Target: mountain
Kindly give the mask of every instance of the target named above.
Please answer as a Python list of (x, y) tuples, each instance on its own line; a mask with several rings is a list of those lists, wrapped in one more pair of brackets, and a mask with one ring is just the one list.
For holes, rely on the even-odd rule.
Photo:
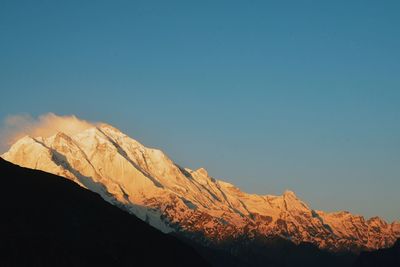
[(146, 147), (110, 125), (100, 124), (75, 134), (69, 135), (61, 132), (49, 137), (33, 137), (27, 136), (17, 141), (2, 157), (7, 160), (24, 167), (41, 170), (65, 177), (86, 188), (101, 195), (105, 200), (140, 218), (165, 233), (179, 233), (189, 239), (200, 241), (203, 245), (212, 246), (223, 244), (228, 240), (257, 240), (261, 238), (281, 238), (297, 244), (309, 243), (321, 249), (336, 252), (373, 250), (392, 246), (400, 235), (400, 222), (388, 223), (377, 217), (369, 219), (346, 212), (336, 212), (330, 213), (314, 210), (296, 196), (294, 192), (286, 191), (282, 196), (248, 194), (231, 184), (214, 178), (203, 168), (193, 170), (176, 165), (163, 151)]
[(87, 190), (64, 178), (40, 171), (23, 168), (0, 159), (0, 173), (2, 188), (0, 199), (1, 218), (0, 223), (0, 266), (209, 266), (206, 262), (191, 248), (175, 238), (160, 232), (139, 219), (104, 201), (99, 195)]
[(400, 266), (400, 238), (394, 245), (393, 247), (374, 251), (362, 252), (357, 259), (354, 265), (356, 267), (379, 267), (383, 266), (388, 267), (396, 267)]

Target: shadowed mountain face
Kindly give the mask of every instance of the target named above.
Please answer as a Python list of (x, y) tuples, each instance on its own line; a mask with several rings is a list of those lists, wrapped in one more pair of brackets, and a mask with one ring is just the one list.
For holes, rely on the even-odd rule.
[(160, 266), (161, 262), (163, 266), (209, 266), (206, 262), (191, 248), (175, 238), (160, 232), (139, 219), (106, 202), (98, 195), (64, 178), (40, 171), (22, 168), (0, 159), (0, 176), (2, 189), (0, 196), (0, 208), (1, 212), (0, 229), (0, 266)]
[(310, 267), (352, 267), (353, 263), (357, 256), (351, 253), (335, 253), (320, 249), (314, 245), (307, 243), (302, 243), (297, 245), (285, 239), (277, 237), (271, 238), (261, 236), (250, 240), (245, 236), (243, 237), (225, 241), (217, 246), (209, 247), (201, 246), (198, 242), (194, 242), (190, 239), (185, 241), (197, 249), (199, 253), (217, 267), (226, 267), (224, 266), (234, 267), (301, 267), (305, 266)]
[(204, 245), (226, 244), (227, 241), (234, 239), (241, 240), (244, 236), (250, 242), (260, 237), (275, 238), (283, 238), (296, 244), (310, 243), (319, 248), (335, 252), (355, 252), (391, 247), (400, 235), (400, 222), (388, 223), (378, 217), (369, 219), (343, 211), (330, 213), (314, 210), (296, 196), (294, 192), (287, 191), (281, 196), (248, 194), (231, 184), (214, 178), (204, 169), (192, 170), (178, 166), (162, 151), (146, 147), (118, 130), (106, 124), (91, 127), (73, 134), (58, 133), (52, 136), (38, 137), (25, 137), (16, 142), (2, 158), (21, 166), (41, 170), (65, 177), (90, 190), (99, 194), (107, 201), (122, 208), (166, 233), (182, 233), (189, 237), (193, 236)]
[(362, 252), (355, 263), (355, 267), (379, 267), (383, 266), (388, 267), (396, 267), (400, 266), (400, 238), (393, 247), (369, 252)]

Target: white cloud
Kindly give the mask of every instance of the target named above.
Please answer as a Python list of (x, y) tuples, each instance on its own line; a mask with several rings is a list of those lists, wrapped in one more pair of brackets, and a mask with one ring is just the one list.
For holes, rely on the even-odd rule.
[(12, 115), (6, 117), (0, 130), (0, 152), (3, 152), (19, 139), (27, 135), (34, 137), (47, 137), (55, 134), (58, 132), (63, 132), (67, 134), (74, 134), (95, 126), (98, 124), (82, 120), (73, 115), (63, 116), (59, 116), (52, 113), (48, 113), (35, 118), (28, 114)]

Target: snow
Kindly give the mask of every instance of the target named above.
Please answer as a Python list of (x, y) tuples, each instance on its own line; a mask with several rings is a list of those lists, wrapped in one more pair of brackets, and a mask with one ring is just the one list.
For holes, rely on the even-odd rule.
[(323, 248), (330, 248), (336, 245), (338, 240), (348, 247), (357, 247), (378, 248), (390, 245), (400, 236), (400, 223), (388, 224), (379, 218), (365, 219), (361, 216), (353, 215), (347, 212), (327, 213), (312, 210), (308, 205), (299, 199), (293, 191), (286, 190), (281, 196), (246, 194), (232, 184), (212, 178), (204, 167), (194, 171), (187, 168), (180, 168), (161, 150), (146, 147), (110, 125), (102, 124), (69, 135), (60, 132), (52, 136), (34, 138), (27, 136), (20, 139), (1, 157), (22, 166), (49, 172), (71, 179), (82, 186), (100, 194), (105, 200), (126, 210), (164, 232), (170, 232), (179, 229), (171, 225), (177, 223), (182, 231), (201, 231), (210, 237), (223, 239), (235, 235), (246, 234), (249, 229), (264, 235), (278, 235), (287, 237), (296, 242), (311, 242)]

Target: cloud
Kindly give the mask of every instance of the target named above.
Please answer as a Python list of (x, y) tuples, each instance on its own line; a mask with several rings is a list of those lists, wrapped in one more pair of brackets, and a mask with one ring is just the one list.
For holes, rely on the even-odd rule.
[(48, 113), (35, 118), (28, 114), (13, 115), (6, 117), (0, 130), (0, 152), (3, 152), (19, 139), (27, 135), (34, 137), (49, 137), (59, 132), (63, 132), (67, 134), (75, 134), (92, 127), (98, 124), (82, 120), (73, 115), (63, 116), (59, 116), (53, 113)]

